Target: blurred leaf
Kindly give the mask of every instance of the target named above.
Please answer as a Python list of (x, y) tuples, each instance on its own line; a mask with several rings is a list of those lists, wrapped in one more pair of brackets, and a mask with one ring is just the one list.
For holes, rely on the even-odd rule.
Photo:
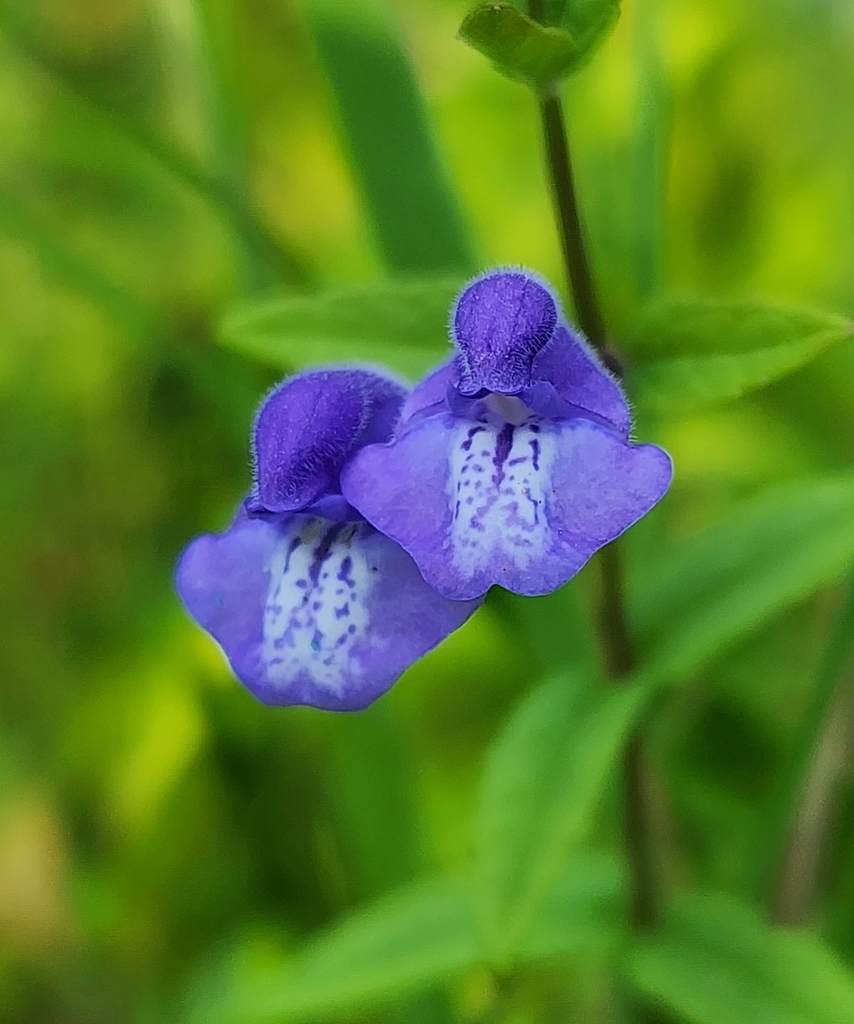
[(268, 232), (266, 228), (256, 217), (243, 196), (221, 177), (210, 174), (192, 158), (162, 137), (142, 120), (107, 97), (100, 94), (70, 68), (24, 25), (24, 19), (4, 0), (0, 5), (0, 29), (4, 37), (19, 54), (60, 85), (62, 89), (94, 112), (117, 135), (125, 138), (183, 184), (205, 199), (227, 219), (247, 250), (254, 253), (285, 281), (306, 284), (308, 276), (299, 259)]
[[(764, 827), (760, 829), (753, 875), (753, 888), (759, 898), (769, 902), (779, 897), (778, 890), (786, 857), (796, 824), (807, 802), (816, 761), (821, 758), (822, 737), (826, 735), (839, 687), (848, 684), (847, 668), (854, 652), (854, 579), (849, 579), (835, 621), (828, 630), (824, 655), (813, 686), (809, 703), (801, 717), (795, 737), (781, 770), (777, 773), (776, 784), (764, 818)], [(810, 872), (797, 873), (809, 876)]]
[(585, 603), (581, 599), (577, 585), (572, 582), (548, 594), (535, 597), (526, 597), (495, 587), (489, 592), (488, 601), (505, 620), (507, 629), (517, 637), (520, 642), (527, 641), (526, 656), (534, 660), (541, 673), (573, 666), (584, 672), (594, 673), (598, 665), (598, 651), (595, 635)]
[(451, 306), (463, 283), (461, 279), (435, 279), (404, 282), (390, 282), (321, 294), (316, 296), (247, 304), (226, 319), (221, 331), (222, 340), (227, 345), (283, 369), (297, 369), (323, 362), (371, 362), (381, 364), (410, 377), (417, 377), (452, 354), (448, 340), (448, 324)]
[(658, 676), (670, 679), (686, 676), (774, 614), (812, 594), (818, 588), (841, 575), (854, 561), (854, 476), (844, 476), (777, 487), (737, 509), (730, 517), (671, 547), (660, 563), (634, 582), (631, 597), (634, 625), (643, 645), (645, 661)]
[(593, 51), (604, 39), (608, 32), (615, 24), (619, 17), (621, 0), (559, 0), (554, 6), (560, 7), (558, 24), (568, 32), (576, 41), (583, 58), (591, 55)]
[(462, 40), (488, 58), (499, 72), (510, 78), (523, 82), (536, 89), (546, 89), (567, 76), (576, 64), (579, 56), (579, 49), (573, 37), (562, 29), (543, 26), (509, 4), (486, 3), (473, 10), (464, 20), (458, 33)]
[(680, 412), (735, 398), (766, 385), (800, 368), (831, 346), (854, 335), (854, 324), (841, 317), (818, 311), (794, 310), (748, 301), (722, 303), (704, 300), (669, 300), (652, 306), (627, 342), (630, 354), (630, 390), (638, 404), (655, 413)]
[(460, 972), (479, 959), (478, 933), (471, 914), (468, 887), (459, 880), (431, 879), (401, 890), (336, 927), (308, 947), (287, 967), (263, 967), (234, 978), (224, 986), (221, 980), (212, 982), (216, 990), (200, 992), (186, 1019), (194, 1024), (276, 1024), (285, 1020), (335, 1019), (358, 1008), (382, 1005), (410, 992), (427, 989)]
[(512, 716), (488, 754), (481, 791), (477, 838), (477, 874), (479, 911), (488, 947), (499, 964), (512, 957), (574, 846), (584, 838), (630, 726), (648, 691), (636, 685), (603, 692), (584, 677), (565, 674), (544, 683), (530, 694)]
[[(240, 197), (251, 193), (252, 185), (247, 146), (248, 114), (242, 94), (238, 56), (239, 27), (236, 0), (191, 0), (196, 30), (197, 75), (203, 90), (206, 126), (216, 177), (233, 196)], [(271, 279), (270, 270), (255, 247), (246, 247), (240, 255), (247, 290), (260, 291), (276, 284)]]
[(302, 0), (302, 7), (322, 63), (334, 91), (340, 114), (339, 124), (348, 145), (352, 167), (372, 219), (385, 260), (392, 271), (473, 271), (475, 262), (458, 203), (437, 148), (414, 71), (386, 5), (378, 0), (359, 0), (347, 4), (337, 0)]
[(819, 937), (810, 933), (772, 929), (750, 908), (724, 896), (705, 896), (688, 899), (677, 909), (661, 935), (641, 941), (628, 958), (628, 972), (637, 986), (678, 1013), (681, 1019), (699, 1024), (835, 1024), (854, 1020), (854, 978)]
[[(279, 949), (262, 954), (244, 940), (226, 956), (227, 966), (219, 962), (200, 979), (190, 998), (183, 1019), (187, 1024), (269, 1024), (282, 1021), (338, 1019), (343, 1015), (386, 1005), (428, 990), (487, 960), (474, 918), (470, 880), (432, 878), (402, 888), (343, 922), (287, 960)], [(568, 956), (608, 954), (624, 941), (624, 878), (620, 862), (609, 854), (581, 853), (558, 878), (539, 908), (517, 953), (521, 962), (533, 964)]]
[(554, 958), (607, 953), (616, 949), (625, 938), (625, 879), (621, 862), (615, 856), (579, 850), (572, 858), (571, 864), (542, 902), (517, 951), (518, 962), (537, 963)]
[(160, 328), (154, 313), (132, 294), (106, 277), (97, 269), (86, 263), (73, 253), (55, 233), (54, 226), (13, 195), (0, 188), (0, 233), (15, 239), (36, 255), (46, 273), (90, 299), (113, 319), (123, 330), (123, 336), (137, 345), (156, 335)]
[(388, 708), (381, 701), (358, 715), (333, 716), (326, 725), (330, 744), (329, 783), (330, 794), (344, 829), (349, 874), (356, 877), (360, 896), (375, 896), (418, 875), (423, 867), (416, 793), (410, 757)]

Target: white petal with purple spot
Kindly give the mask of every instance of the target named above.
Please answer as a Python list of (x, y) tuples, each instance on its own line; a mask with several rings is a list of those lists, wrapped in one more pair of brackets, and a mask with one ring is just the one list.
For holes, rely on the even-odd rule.
[(261, 653), (269, 683), (284, 687), (304, 673), (308, 673), (317, 687), (334, 692), (340, 692), (344, 680), (361, 674), (360, 662), (352, 655), (371, 625), (367, 601), (376, 578), (358, 538), (363, 524), (337, 524), (318, 519), (297, 519), (293, 528), (283, 534), (271, 557), (270, 582), (263, 617), (263, 640)]
[(529, 420), (521, 425), (457, 422), (450, 447), (449, 499), (453, 508), (450, 541), (454, 564), (461, 574), (472, 576), (497, 559), (524, 570), (546, 556), (552, 541), (546, 512), (552, 467), (557, 454), (554, 433), (549, 424)]

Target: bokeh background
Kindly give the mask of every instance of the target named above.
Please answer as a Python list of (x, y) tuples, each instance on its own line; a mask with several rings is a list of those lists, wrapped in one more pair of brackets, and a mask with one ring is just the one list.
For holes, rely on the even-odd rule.
[[(251, 294), (293, 294), (378, 280), (390, 272), (302, 6), (294, 0), (6, 0), (0, 8), (0, 633), (0, 1019), (18, 1024), (119, 1024), (170, 1019), (189, 980), (235, 942), (252, 957), (289, 951), (349, 910), (427, 869), (454, 870), (471, 856), (474, 793), (486, 743), (548, 661), (515, 603), (495, 601), (413, 670), (372, 710), (353, 717), (259, 706), (232, 678), (217, 649), (188, 619), (171, 589), (175, 556), (194, 533), (223, 526), (249, 482), (248, 430), (255, 404), (279, 373), (217, 343), (221, 317)], [(620, 23), (595, 60), (568, 84), (565, 98), (592, 256), (614, 338), (629, 331), (644, 301), (659, 292), (758, 297), (854, 315), (854, 7), (846, 0), (626, 0)], [(745, 869), (759, 814), (807, 700), (837, 591), (831, 588), (762, 622), (666, 706), (652, 744), (676, 822), (661, 860), (673, 883), (734, 887)], [(480, 266), (521, 262), (563, 285), (533, 98), (454, 37), (468, 6), (459, 0), (384, 0), (417, 73), (449, 183)], [(729, 406), (639, 426), (671, 451), (679, 471), (673, 492), (632, 542), (641, 548), (700, 528), (771, 483), (849, 466), (854, 455), (854, 346), (846, 343), (780, 383)], [(854, 798), (842, 740), (822, 924), (841, 957), (854, 963)], [(528, 980), (505, 1009), (508, 1021), (595, 1019), (595, 985), (564, 972)], [(379, 1013), (366, 1019), (486, 1021), (495, 987), (484, 969), (456, 980), (443, 1002)], [(376, 159), (395, 161), (393, 136)]]

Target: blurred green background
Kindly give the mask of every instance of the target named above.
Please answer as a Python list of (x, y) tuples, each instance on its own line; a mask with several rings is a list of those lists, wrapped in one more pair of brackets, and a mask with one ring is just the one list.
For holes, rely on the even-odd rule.
[[(247, 297), (367, 283), (400, 269), (445, 269), (454, 259), (406, 249), (407, 225), (398, 219), (399, 251), (389, 250), (355, 148), (319, 57), (312, 4), (283, 0), (6, 0), (0, 9), (0, 579), (0, 1020), (24, 1024), (93, 1024), (170, 1020), (189, 981), (236, 943), (249, 960), (288, 954), (341, 915), (425, 871), (458, 869), (472, 857), (475, 794), (485, 748), (505, 715), (555, 657), (538, 642), (538, 611), (497, 599), (406, 676), (376, 707), (356, 717), (260, 706), (234, 681), (213, 643), (191, 624), (171, 589), (175, 557), (192, 534), (223, 526), (249, 483), (248, 429), (256, 402), (280, 373), (217, 344), (221, 317)], [(626, 0), (620, 23), (595, 60), (568, 84), (565, 97), (592, 257), (614, 339), (629, 333), (644, 301), (660, 293), (755, 297), (854, 315), (854, 7), (846, 0)], [(672, 811), (661, 864), (671, 884), (739, 890), (751, 859), (763, 807), (807, 703), (838, 592), (833, 583), (757, 622), (669, 699), (654, 721), (650, 748)], [(522, 263), (563, 285), (533, 98), (454, 37), (469, 4), (455, 0), (387, 0), (386, 9), (413, 62), (475, 267)], [(655, 562), (660, 546), (719, 520), (735, 503), (776, 483), (850, 467), (854, 450), (854, 345), (849, 340), (784, 380), (729, 405), (639, 423), (638, 436), (665, 444), (678, 466), (673, 494), (630, 538), (634, 565)], [(601, 967), (587, 962), (534, 970), (498, 1005), (496, 983), (485, 967), (459, 972), (438, 1002), (417, 1000), (358, 1019), (414, 1021), (600, 1021)], [(819, 921), (840, 957), (854, 964), (854, 804), (845, 728), (833, 749), (832, 851), (823, 862)], [(396, 170), (393, 123), (367, 157)], [(362, 2), (325, 3), (326, 19), (352, 18)], [(579, 651), (585, 644), (569, 625), (555, 643)], [(569, 589), (585, 608), (587, 577)]]

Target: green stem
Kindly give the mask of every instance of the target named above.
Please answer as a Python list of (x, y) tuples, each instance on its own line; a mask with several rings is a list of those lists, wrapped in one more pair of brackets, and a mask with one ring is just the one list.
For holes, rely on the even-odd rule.
[(792, 871), (791, 866), (802, 859), (800, 855), (806, 841), (815, 852), (822, 846), (826, 815), (819, 815), (810, 835), (806, 836), (799, 823), (812, 816), (809, 797), (817, 792), (817, 775), (822, 769), (820, 754), (824, 740), (833, 725), (833, 709), (846, 669), (854, 655), (854, 575), (847, 585), (819, 671), (811, 704), (804, 718), (791, 759), (783, 773), (770, 807), (763, 835), (768, 837), (761, 849), (756, 871), (756, 887), (768, 904), (771, 917), (778, 920), (808, 916), (814, 890), (815, 857), (810, 857), (811, 871)]
[[(649, 772), (641, 733), (637, 728), (630, 736), (624, 751), (621, 769), (624, 806), (624, 828), (627, 858), (630, 875), (630, 905), (632, 926), (639, 931), (653, 931), (658, 923), (658, 886), (652, 824), (654, 817), (649, 781)], [(606, 670), (611, 679), (617, 681), (628, 678), (637, 668), (637, 657), (628, 627), (622, 569), (622, 549), (618, 540), (604, 547), (597, 556), (601, 575), (601, 594), (598, 612), (598, 631), (602, 644)]]
[(306, 284), (308, 279), (306, 272), (297, 259), (269, 234), (237, 191), (226, 181), (217, 176), (209, 174), (178, 149), (172, 146), (146, 125), (81, 82), (21, 27), (5, 5), (0, 5), (0, 29), (20, 54), (60, 84), (63, 89), (96, 113), (111, 130), (129, 140), (178, 180), (204, 198), (228, 220), (246, 248), (254, 253), (285, 281), (295, 284)]
[(605, 345), (605, 329), (585, 248), (561, 100), (556, 93), (548, 93), (540, 98), (540, 108), (546, 152), (551, 176), (553, 195), (561, 245), (570, 285), (574, 299), (579, 325), (589, 341), (601, 352)]

